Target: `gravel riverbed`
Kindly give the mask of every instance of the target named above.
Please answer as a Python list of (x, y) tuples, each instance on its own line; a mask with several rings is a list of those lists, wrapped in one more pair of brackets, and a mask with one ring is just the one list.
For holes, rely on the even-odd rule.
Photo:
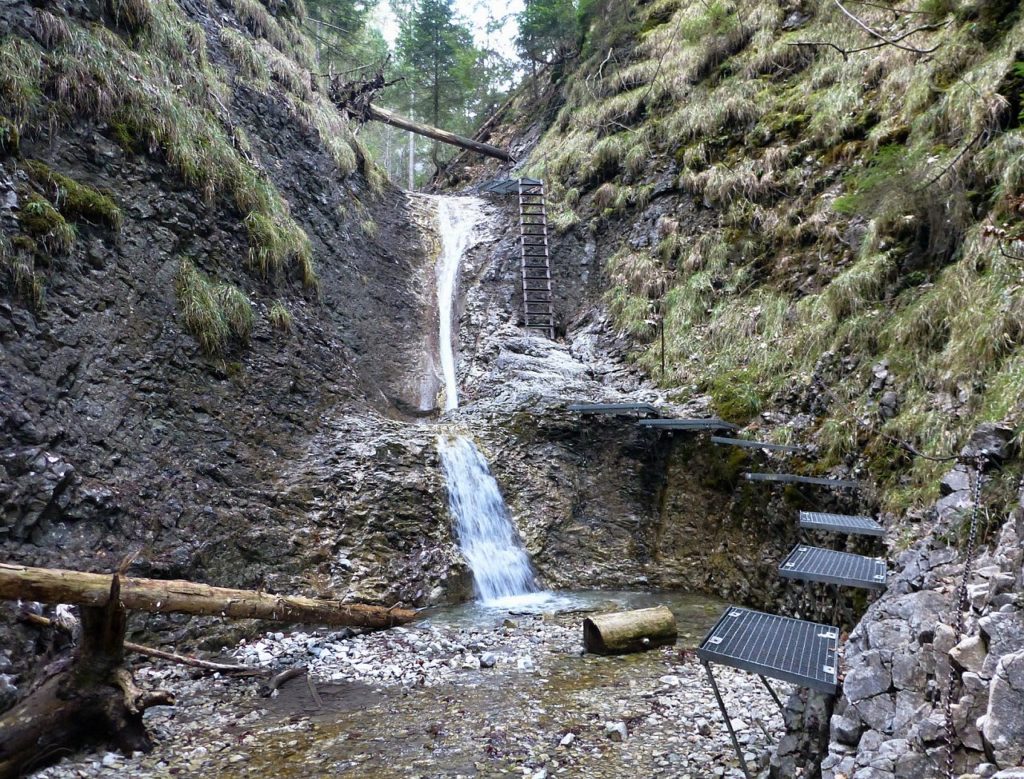
[[(510, 614), (479, 625), (437, 620), (354, 637), (346, 632), (274, 632), (226, 651), (222, 659), (276, 670), (305, 665), (310, 677), (298, 676), (264, 698), (266, 681), (197, 675), (181, 666), (140, 665), (135, 672), (141, 686), (170, 688), (177, 696), (177, 706), (152, 708), (145, 717), (157, 747), (149, 754), (81, 753), (34, 774), (39, 779), (106, 776), (151, 777), (487, 777), (491, 776), (560, 777), (741, 777), (738, 762), (706, 676), (691, 648), (700, 637), (684, 628), (677, 646), (613, 658), (582, 654), (582, 613)], [(782, 717), (756, 676), (716, 667), (716, 675), (750, 767), (767, 765), (769, 744), (782, 736)], [(775, 687), (784, 698), (789, 686), (780, 684)]]

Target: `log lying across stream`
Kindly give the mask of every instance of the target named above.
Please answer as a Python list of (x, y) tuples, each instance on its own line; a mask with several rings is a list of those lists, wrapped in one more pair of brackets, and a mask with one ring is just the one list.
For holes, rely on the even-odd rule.
[[(172, 612), (243, 619), (250, 618), (285, 622), (384, 628), (411, 621), (417, 613), (411, 610), (359, 604), (348, 604), (333, 600), (271, 594), (255, 591), (215, 587), (183, 580), (162, 580), (120, 577), (120, 600), (125, 609), (155, 612)], [(111, 575), (0, 564), (0, 599), (32, 600), (47, 603), (61, 603), (103, 608), (109, 601)]]
[(619, 654), (640, 651), (666, 645), (674, 644), (677, 638), (677, 626), (673, 612), (664, 606), (597, 615), (583, 620), (585, 651), (600, 654)]
[(180, 580), (159, 580), (0, 564), (0, 598), (79, 605), (81, 614), (81, 639), (75, 654), (47, 667), (40, 681), (11, 709), (0, 716), (0, 779), (20, 776), (53, 760), (75, 747), (97, 743), (111, 743), (127, 753), (152, 746), (142, 720), (146, 707), (173, 704), (173, 695), (164, 691), (145, 692), (137, 688), (128, 669), (124, 667), (127, 609), (282, 621), (286, 622), (385, 628), (414, 619), (416, 611), (217, 587)]

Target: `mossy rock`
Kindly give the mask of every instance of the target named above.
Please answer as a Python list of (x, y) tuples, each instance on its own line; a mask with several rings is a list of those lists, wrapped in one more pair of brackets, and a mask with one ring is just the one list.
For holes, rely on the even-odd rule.
[(119, 230), (123, 220), (123, 215), (121, 210), (109, 195), (54, 171), (45, 164), (37, 160), (27, 160), (24, 167), (35, 182), (52, 194), (62, 215), (74, 221), (83, 220), (93, 223), (103, 224), (114, 230)]
[(749, 369), (738, 369), (719, 374), (711, 380), (708, 391), (712, 398), (715, 410), (721, 419), (737, 424), (745, 424), (761, 410), (762, 402), (754, 374)]
[(34, 238), (39, 246), (49, 252), (63, 254), (70, 250), (76, 236), (74, 229), (48, 199), (35, 193), (31, 193), (26, 196), (24, 204), (18, 214), (21, 227), (30, 237)]

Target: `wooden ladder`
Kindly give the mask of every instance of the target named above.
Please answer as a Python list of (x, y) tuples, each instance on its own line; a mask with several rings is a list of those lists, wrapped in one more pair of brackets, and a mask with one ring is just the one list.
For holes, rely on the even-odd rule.
[(553, 292), (552, 293), (544, 185), (541, 180), (519, 178), (518, 183), (521, 238), (521, 266), (523, 290), (525, 329), (541, 332), (550, 339), (554, 338)]

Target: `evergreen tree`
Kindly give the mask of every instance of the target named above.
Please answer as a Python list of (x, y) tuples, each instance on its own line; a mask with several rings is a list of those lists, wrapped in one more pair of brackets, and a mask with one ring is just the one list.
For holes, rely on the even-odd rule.
[(534, 68), (538, 64), (556, 64), (564, 61), (576, 53), (578, 40), (577, 10), (572, 0), (525, 0), (524, 10), (517, 15), (519, 31), (516, 42), (519, 52)]
[[(457, 21), (450, 0), (413, 0), (410, 14), (404, 17), (397, 43), (398, 60), (405, 79), (410, 105), (417, 117), (432, 125), (456, 131), (466, 131), (466, 104), (473, 91), (472, 77), (476, 54), (471, 33), (465, 25)], [(440, 165), (440, 153), (436, 141), (431, 148), (431, 157), (436, 167)]]

